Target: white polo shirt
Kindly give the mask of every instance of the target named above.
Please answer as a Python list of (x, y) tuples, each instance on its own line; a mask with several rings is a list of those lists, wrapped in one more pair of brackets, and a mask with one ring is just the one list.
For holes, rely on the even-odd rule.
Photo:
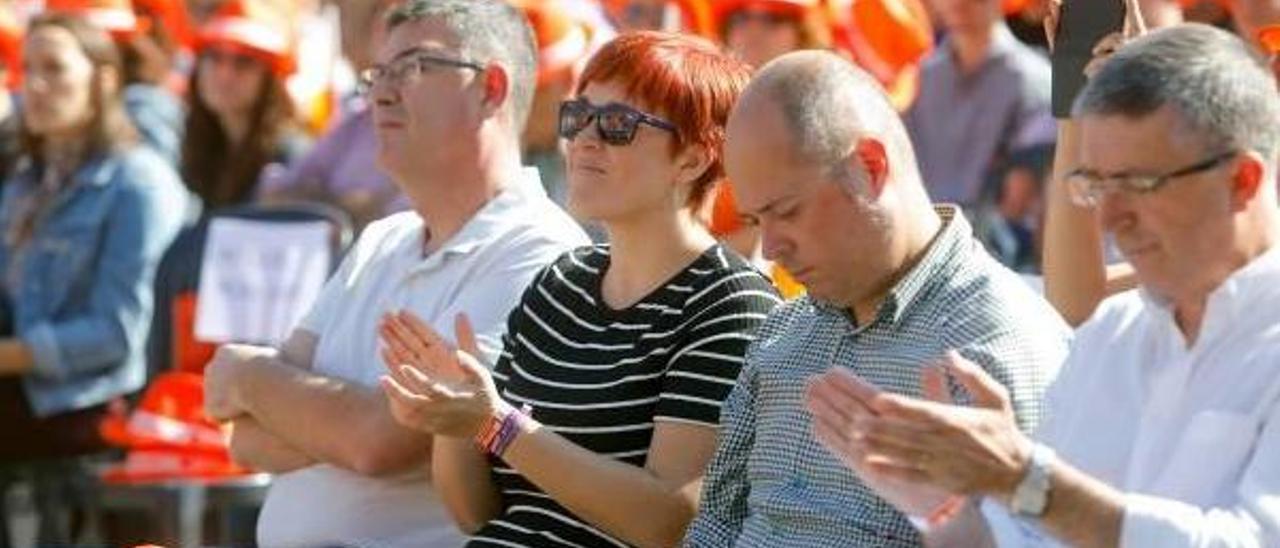
[[(536, 170), (526, 169), (521, 181), (490, 201), (436, 252), (423, 257), (424, 224), (416, 212), (397, 213), (368, 226), (298, 327), (319, 336), (313, 366), (316, 372), (372, 387), (385, 370), (378, 351), (377, 324), (385, 313), (400, 309), (412, 310), (445, 337), (452, 339), (455, 315), (465, 312), (472, 322), (489, 364), (497, 360), (508, 314), (537, 273), (564, 252), (590, 242), (577, 223), (546, 197)], [(275, 477), (258, 521), (258, 542), (264, 546), (358, 545), (363, 546), (459, 546), (463, 538), (426, 481), (425, 469), (392, 477), (370, 478), (324, 463)]]

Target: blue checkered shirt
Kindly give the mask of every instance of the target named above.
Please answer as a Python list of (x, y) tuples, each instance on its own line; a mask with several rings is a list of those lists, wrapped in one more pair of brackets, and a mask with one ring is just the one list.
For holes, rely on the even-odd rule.
[[(684, 546), (695, 548), (841, 546), (917, 546), (922, 541), (905, 516), (879, 498), (814, 438), (802, 397), (807, 380), (835, 366), (848, 368), (887, 391), (920, 396), (920, 369), (952, 347), (985, 369), (1009, 389), (1020, 427), (1030, 432), (1041, 418), (1043, 393), (1066, 354), (1070, 331), (1057, 314), (1020, 279), (993, 260), (972, 237), (972, 230), (956, 208), (938, 207), (946, 225), (919, 263), (889, 291), (872, 322), (856, 326), (845, 311), (804, 297), (775, 310), (762, 326), (735, 387), (723, 405), (719, 440), (705, 477), (699, 513), (689, 527)], [(951, 390), (959, 402), (969, 399), (954, 383)]]

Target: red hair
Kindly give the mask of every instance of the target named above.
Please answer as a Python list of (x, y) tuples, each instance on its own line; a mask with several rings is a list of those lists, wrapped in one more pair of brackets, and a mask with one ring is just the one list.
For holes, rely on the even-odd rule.
[(657, 111), (677, 128), (673, 153), (692, 145), (705, 147), (712, 160), (706, 171), (693, 183), (688, 205), (696, 209), (701, 205), (712, 185), (724, 177), (722, 154), (728, 115), (751, 77), (750, 67), (723, 53), (710, 41), (689, 35), (650, 31), (643, 31), (624, 34), (605, 45), (587, 64), (575, 89), (578, 95), (591, 83), (607, 83), (621, 86), (626, 95)]

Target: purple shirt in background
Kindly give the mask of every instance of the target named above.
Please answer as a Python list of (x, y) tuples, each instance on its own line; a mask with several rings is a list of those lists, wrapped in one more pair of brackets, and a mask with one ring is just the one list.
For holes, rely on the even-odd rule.
[(392, 213), (408, 209), (410, 205), (406, 197), (390, 178), (376, 165), (377, 146), (370, 107), (360, 106), (351, 111), (335, 126), (317, 141), (309, 153), (289, 168), (264, 179), (259, 187), (260, 196), (269, 201), (296, 199), (321, 201), (340, 207), (352, 214), (358, 229), (372, 221)]
[(999, 171), (1012, 152), (1039, 145), (1052, 144), (1056, 139), (1056, 124), (1050, 112), (1051, 72), (1048, 60), (1039, 52), (1019, 42), (1002, 23), (993, 41), (986, 61), (973, 74), (962, 74), (948, 41), (944, 41), (922, 65), (919, 95), (904, 119), (912, 140), (924, 181), (933, 201), (959, 204), (970, 208), (995, 195), (986, 185)]

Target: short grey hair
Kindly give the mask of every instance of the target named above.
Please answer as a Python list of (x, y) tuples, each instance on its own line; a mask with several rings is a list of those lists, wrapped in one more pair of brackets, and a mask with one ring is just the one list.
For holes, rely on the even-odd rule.
[(1082, 91), (1073, 106), (1076, 117), (1118, 115), (1136, 118), (1144, 117), (1167, 105), (1176, 111), (1187, 128), (1210, 148), (1252, 150), (1264, 156), (1268, 166), (1273, 166), (1280, 147), (1280, 100), (1274, 75), (1246, 43), (1230, 33), (1203, 24), (1185, 24), (1156, 31), (1122, 47), (1105, 63)]
[(507, 71), (509, 78), (509, 91), (512, 121), (517, 135), (522, 132), (531, 109), (536, 81), (536, 50), (535, 39), (526, 17), (521, 10), (502, 0), (408, 0), (386, 14), (388, 32), (400, 26), (422, 20), (438, 21), (451, 31), (459, 41), (462, 55), (469, 60), (481, 63), (497, 63)]
[(843, 178), (851, 145), (864, 136), (874, 136), (883, 141), (893, 162), (915, 162), (903, 122), (880, 85), (872, 76), (848, 61), (830, 52), (810, 50), (791, 53), (780, 57), (762, 67), (750, 87), (775, 101), (781, 111), (794, 143), (794, 151), (801, 159), (830, 167), (834, 178)]

